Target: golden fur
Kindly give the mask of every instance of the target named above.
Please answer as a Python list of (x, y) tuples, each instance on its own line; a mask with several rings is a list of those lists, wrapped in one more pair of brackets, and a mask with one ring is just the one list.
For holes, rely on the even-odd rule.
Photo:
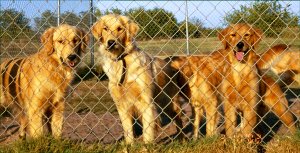
[(26, 129), (28, 129), (30, 136), (35, 138), (44, 134), (44, 127), (43, 118), (48, 119), (50, 118), (50, 131), (55, 138), (60, 138), (62, 131), (64, 104), (65, 99), (64, 97), (66, 90), (69, 86), (73, 78), (74, 68), (80, 61), (80, 55), (84, 52), (88, 40), (83, 31), (75, 27), (65, 24), (60, 26), (47, 29), (41, 36), (41, 41), (43, 45), (40, 51), (32, 55), (25, 58), (17, 58), (5, 61), (1, 65), (1, 75), (0, 79), (1, 85), (1, 103), (5, 108), (10, 107), (15, 108), (20, 124), (20, 136), (25, 138), (26, 134)]
[(271, 69), (274, 73), (279, 75), (280, 78), (283, 82), (283, 86), (289, 85), (291, 84), (295, 85), (299, 87), (300, 85), (300, 50), (294, 50), (289, 48), (289, 46), (283, 44), (279, 44), (270, 49), (266, 52), (262, 54), (261, 59), (257, 63), (260, 69), (264, 70), (268, 70)]
[(141, 119), (143, 126), (143, 139), (145, 143), (153, 142), (155, 138), (155, 113), (157, 109), (162, 109), (161, 113), (165, 113), (170, 118), (175, 120), (178, 130), (181, 130), (182, 126), (182, 122), (180, 118), (180, 107), (177, 101), (179, 89), (176, 84), (176, 71), (171, 68), (171, 66), (161, 59), (152, 57), (138, 48), (135, 43), (134, 38), (139, 30), (138, 25), (125, 16), (111, 14), (102, 17), (95, 23), (92, 29), (93, 34), (100, 44), (99, 49), (99, 62), (109, 79), (109, 83), (108, 88), (117, 108), (122, 124), (124, 131), (124, 135), (126, 143), (131, 143), (134, 141), (133, 120), (134, 115), (137, 114)]
[(231, 136), (235, 133), (235, 129), (237, 125), (237, 112), (240, 111), (243, 115), (243, 119), (242, 123), (241, 131), (243, 135), (248, 136), (252, 133), (255, 126), (257, 122), (257, 105), (259, 101), (259, 87), (258, 83), (260, 80), (259, 75), (259, 71), (255, 65), (256, 61), (256, 56), (255, 49), (260, 40), (261, 36), (261, 31), (250, 26), (245, 24), (235, 24), (237, 25), (230, 26), (221, 31), (218, 38), (222, 41), (224, 49), (221, 51), (225, 58), (225, 63), (229, 65), (228, 69), (225, 70), (223, 74), (225, 76), (222, 83), (221, 90), (224, 97), (223, 104), (224, 102), (225, 122), (226, 135)]
[[(280, 119), (293, 131), (295, 130), (293, 123), (293, 117), (287, 108), (287, 101), (278, 85), (270, 78), (264, 76), (261, 81), (260, 71), (256, 65), (258, 57), (254, 51), (261, 37), (261, 33), (259, 29), (254, 28), (246, 24), (237, 24), (228, 27), (221, 31), (219, 38), (222, 42), (224, 49), (217, 50), (210, 55), (200, 56), (173, 57), (171, 65), (175, 68), (180, 70), (185, 76), (188, 81), (191, 92), (191, 102), (195, 111), (194, 134), (194, 138), (198, 138), (198, 130), (202, 112), (206, 111), (207, 125), (206, 130), (208, 135), (216, 134), (217, 120), (218, 95), (223, 100), (225, 116), (225, 128), (227, 136), (231, 136), (236, 133), (237, 119), (238, 111), (242, 112), (243, 118), (240, 130), (242, 134), (247, 136), (251, 134), (257, 123), (257, 106), (262, 96), (265, 104), (271, 108)], [(264, 90), (260, 89), (264, 86)]]
[(190, 89), (190, 90), (184, 92), (190, 99), (192, 105), (194, 109), (195, 120), (194, 121), (194, 138), (197, 138), (199, 133), (199, 126), (201, 119), (202, 114), (205, 112), (206, 114), (206, 133), (210, 136), (216, 134), (217, 130), (218, 111), (217, 106), (218, 108), (218, 94), (217, 90), (222, 80), (222, 76), (220, 72), (224, 69), (223, 65), (219, 65), (222, 63), (217, 63), (219, 57), (220, 61), (224, 57), (212, 56), (179, 56), (171, 58), (172, 62), (171, 64), (174, 68), (179, 69), (185, 78), (180, 80), (184, 81), (182, 84), (188, 79), (187, 83)]

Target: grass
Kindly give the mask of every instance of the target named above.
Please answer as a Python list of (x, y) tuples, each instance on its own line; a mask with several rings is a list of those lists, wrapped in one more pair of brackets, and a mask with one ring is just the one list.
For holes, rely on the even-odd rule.
[(124, 145), (124, 142), (119, 143), (106, 145), (102, 144), (90, 144), (78, 143), (73, 141), (65, 140), (56, 140), (50, 137), (45, 137), (34, 140), (30, 140), (26, 141), (19, 140), (11, 144), (5, 145), (0, 146), (0, 152), (33, 152), (37, 153), (41, 152), (45, 153), (56, 152), (70, 152), (74, 153), (91, 152), (108, 152), (112, 153), (117, 152), (125, 152), (125, 151), (133, 153), (147, 152), (160, 153), (158, 152), (171, 153), (176, 152), (180, 153), (195, 152), (212, 153), (210, 152), (223, 153), (227, 152), (244, 153), (259, 152), (263, 151), (270, 152), (298, 152), (300, 149), (300, 133), (298, 132), (297, 134), (291, 137), (276, 137), (271, 143), (264, 145), (260, 145), (252, 143), (238, 139), (231, 139), (223, 137), (214, 137), (202, 138), (197, 140), (187, 141), (174, 141), (170, 143), (166, 144), (150, 144), (146, 145), (141, 143), (136, 143), (132, 146)]

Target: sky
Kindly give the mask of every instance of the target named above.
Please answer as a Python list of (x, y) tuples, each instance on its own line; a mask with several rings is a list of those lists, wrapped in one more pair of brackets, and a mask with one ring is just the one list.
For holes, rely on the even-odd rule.
[[(225, 15), (235, 10), (240, 8), (241, 5), (249, 5), (254, 1), (186, 1), (122, 1), (104, 1), (94, 0), (94, 6), (102, 11), (113, 8), (118, 8), (124, 11), (128, 10), (131, 8), (143, 7), (147, 9), (156, 8), (154, 7), (163, 8), (168, 11), (173, 13), (179, 22), (184, 20), (187, 13), (190, 20), (192, 18), (196, 18), (201, 19), (205, 27), (223, 27), (224, 25), (223, 19)], [(24, 12), (28, 18), (32, 19), (32, 25), (34, 17), (39, 17), (41, 13), (48, 9), (57, 12), (58, 0), (40, 0), (36, 1), (22, 0), (0, 0), (0, 10), (4, 9), (13, 8), (19, 11), (24, 11)], [(65, 0), (60, 1), (61, 12), (68, 11), (72, 11), (77, 13), (88, 10), (90, 5), (89, 0), (73, 0), (69, 1)], [(289, 10), (300, 17), (300, 1), (280, 1), (283, 7), (289, 6)]]

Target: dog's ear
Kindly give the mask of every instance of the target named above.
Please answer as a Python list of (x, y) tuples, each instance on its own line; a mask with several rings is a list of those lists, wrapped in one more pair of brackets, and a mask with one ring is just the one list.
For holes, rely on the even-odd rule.
[(261, 30), (258, 28), (252, 28), (254, 33), (253, 32), (252, 40), (252, 44), (256, 49), (256, 47), (259, 43), (261, 40), (263, 34)]
[(132, 43), (134, 36), (135, 38), (139, 30), (139, 26), (134, 22), (132, 20), (128, 20), (128, 21), (125, 28), (126, 28), (126, 42), (128, 42)]
[(79, 28), (81, 38), (81, 42), (80, 47), (82, 53), (85, 53), (86, 52), (86, 48), (88, 45), (89, 40), (89, 36), (84, 30), (80, 29)]
[(101, 20), (98, 21), (93, 25), (91, 30), (94, 37), (98, 40), (98, 39), (102, 39), (102, 31), (104, 27), (104, 23), (103, 20), (99, 19)]
[(224, 47), (224, 49), (227, 49), (229, 47), (228, 40), (225, 39), (228, 37), (228, 33), (230, 29), (230, 26), (224, 29), (220, 32), (218, 34), (218, 38), (222, 43)]
[(53, 35), (55, 31), (55, 29), (56, 28), (52, 27), (50, 28), (49, 28), (43, 33), (41, 37), (41, 41), (43, 45), (43, 51), (44, 51), (48, 54), (46, 55), (50, 55), (54, 52), (53, 41)]

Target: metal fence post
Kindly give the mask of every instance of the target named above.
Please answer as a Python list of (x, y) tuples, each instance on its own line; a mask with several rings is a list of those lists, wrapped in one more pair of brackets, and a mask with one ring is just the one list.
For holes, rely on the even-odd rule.
[[(90, 60), (91, 64), (90, 62), (92, 69), (94, 65), (94, 46), (93, 48), (94, 43), (94, 39), (92, 34), (90, 34), (90, 43), (89, 45), (91, 53), (91, 60), (90, 58), (91, 62)], [(93, 0), (90, 0), (90, 10), (89, 14), (90, 20), (89, 25), (90, 29), (93, 25)]]
[(58, 0), (58, 4), (57, 8), (58, 6), (57, 17), (57, 24), (59, 27), (60, 23), (60, 0)]
[(187, 0), (186, 1), (186, 12), (184, 13), (186, 13), (185, 17), (186, 27), (186, 44), (187, 42), (186, 50), (186, 54), (189, 55), (189, 36), (188, 21), (188, 5)]

